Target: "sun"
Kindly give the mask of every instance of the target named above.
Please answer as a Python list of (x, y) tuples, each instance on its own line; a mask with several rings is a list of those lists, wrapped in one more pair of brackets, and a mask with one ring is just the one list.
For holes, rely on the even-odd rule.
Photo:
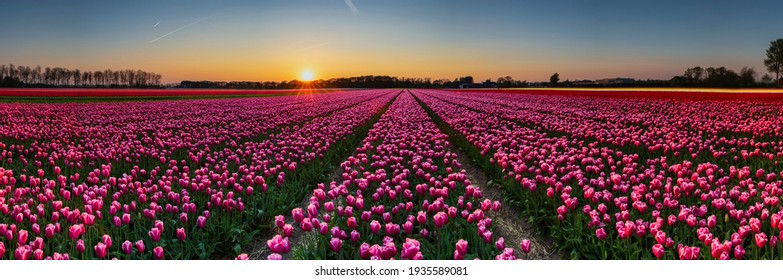
[(307, 82), (311, 81), (314, 79), (314, 75), (312, 71), (310, 70), (303, 70), (301, 74), (301, 80)]

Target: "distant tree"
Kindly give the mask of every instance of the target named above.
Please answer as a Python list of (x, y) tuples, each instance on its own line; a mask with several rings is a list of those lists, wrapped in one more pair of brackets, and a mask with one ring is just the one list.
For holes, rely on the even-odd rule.
[(552, 84), (553, 85), (558, 83), (560, 79), (559, 74), (559, 73), (555, 72), (550, 78), (550, 84)]
[(770, 74), (764, 74), (761, 79), (761, 83), (766, 84), (771, 84), (773, 82), (771, 76), (768, 75)]
[(766, 52), (766, 57), (767, 57), (764, 61), (764, 63), (770, 73), (776, 73), (776, 81), (779, 81), (780, 77), (780, 73), (783, 72), (783, 39), (778, 39), (771, 42), (769, 47)]
[(745, 86), (749, 86), (755, 84), (756, 75), (757, 75), (755, 70), (751, 67), (743, 67), (740, 71), (739, 76), (740, 74), (742, 84)]

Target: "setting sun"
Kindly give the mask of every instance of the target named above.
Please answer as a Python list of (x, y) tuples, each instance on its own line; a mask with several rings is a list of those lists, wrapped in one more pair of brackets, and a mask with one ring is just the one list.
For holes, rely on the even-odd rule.
[(301, 80), (304, 81), (311, 81), (314, 79), (314, 75), (312, 71), (310, 70), (304, 70), (301, 74)]

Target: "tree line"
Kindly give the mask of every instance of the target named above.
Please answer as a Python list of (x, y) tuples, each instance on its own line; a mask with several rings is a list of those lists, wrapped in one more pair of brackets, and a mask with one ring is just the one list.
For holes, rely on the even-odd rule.
[(0, 86), (9, 87), (160, 87), (162, 76), (156, 73), (139, 70), (114, 70), (108, 69), (101, 71), (82, 71), (78, 69), (70, 69), (62, 67), (49, 67), (43, 68), (40, 66), (33, 67), (9, 64), (7, 65), (0, 65)]

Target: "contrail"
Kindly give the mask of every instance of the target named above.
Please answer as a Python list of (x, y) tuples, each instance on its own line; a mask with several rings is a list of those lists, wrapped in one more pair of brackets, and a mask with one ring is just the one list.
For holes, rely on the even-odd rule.
[(159, 21), (155, 24), (154, 24), (153, 28), (157, 27), (162, 21), (163, 20)]
[(298, 50), (298, 52), (299, 52), (310, 49), (319, 47), (330, 44), (327, 42), (319, 44), (318, 44), (306, 47)]
[(345, 0), (346, 5), (347, 5), (354, 15), (358, 15), (359, 12), (355, 5), (352, 2), (352, 0)]
[(159, 40), (172, 34), (182, 30), (188, 27), (201, 22), (214, 16), (216, 14), (214, 14), (207, 17), (202, 18), (196, 21), (192, 22), (174, 30), (155, 39), (150, 41), (150, 43), (154, 43)]

